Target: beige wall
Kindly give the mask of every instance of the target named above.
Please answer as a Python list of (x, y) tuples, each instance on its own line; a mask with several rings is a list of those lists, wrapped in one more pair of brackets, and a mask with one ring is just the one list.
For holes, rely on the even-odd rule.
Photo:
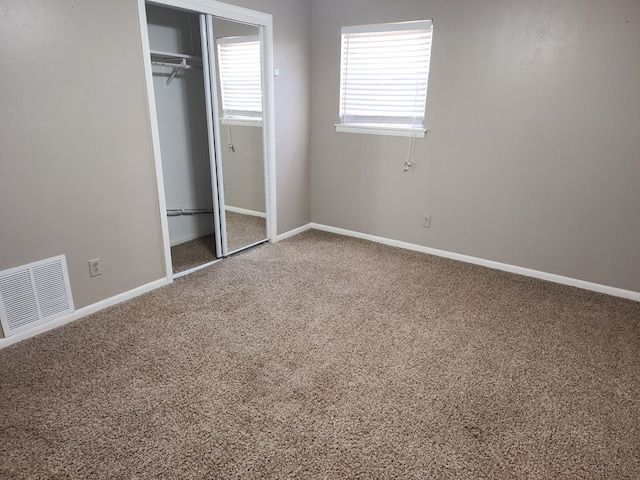
[[(4, 66), (0, 83), (0, 270), (66, 253), (76, 309), (86, 306), (161, 278), (165, 275), (161, 234), (136, 0), (91, 1), (69, 0), (0, 0), (0, 58)], [(310, 3), (291, 0), (254, 1), (229, 2), (275, 14), (274, 57), (282, 75), (276, 81), (276, 137), (278, 188), (278, 232), (284, 232), (310, 221), (309, 188), (309, 53)], [(88, 260), (101, 257), (104, 275), (90, 279)]]
[[(636, 291), (640, 291), (640, 47), (640, 3), (635, 0), (562, 0), (539, 2), (456, 0), (316, 0), (312, 4), (312, 218), (315, 222)], [(340, 26), (430, 18), (434, 19), (434, 36), (426, 122), (428, 138), (414, 140), (411, 172), (403, 174), (409, 139), (334, 132), (338, 114)], [(421, 227), (424, 213), (432, 215), (432, 228)]]
[[(3, 65), (0, 81), (0, 260), (0, 271), (60, 254), (66, 254), (75, 306), (80, 308), (161, 278), (164, 274), (160, 224), (151, 143), (136, 5), (134, 1), (89, 2), (65, 0), (1, 0), (0, 5), (0, 60)], [(102, 258), (103, 275), (93, 278), (89, 276), (88, 259)]]

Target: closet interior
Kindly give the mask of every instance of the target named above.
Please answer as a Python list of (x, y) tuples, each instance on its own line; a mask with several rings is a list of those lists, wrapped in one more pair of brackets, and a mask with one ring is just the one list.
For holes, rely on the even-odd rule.
[(188, 11), (148, 4), (146, 9), (155, 102), (160, 143), (160, 150), (173, 273), (177, 276), (208, 265), (228, 255), (267, 241), (266, 175), (263, 130), (263, 88), (261, 27)]

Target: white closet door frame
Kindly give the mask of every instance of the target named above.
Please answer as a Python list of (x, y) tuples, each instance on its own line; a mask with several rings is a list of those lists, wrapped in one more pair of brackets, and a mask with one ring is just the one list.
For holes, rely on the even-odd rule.
[(220, 258), (225, 256), (226, 236), (226, 223), (224, 217), (221, 213), (220, 205), (224, 205), (222, 178), (218, 169), (219, 160), (221, 156), (219, 128), (214, 127), (219, 124), (217, 91), (215, 77), (215, 56), (211, 56), (211, 51), (209, 47), (209, 36), (211, 19), (211, 15), (199, 14), (200, 25), (202, 57), (207, 123), (208, 146), (209, 152), (213, 202), (216, 257)]
[[(220, 130), (219, 106), (217, 78), (217, 70), (212, 15), (201, 15), (201, 28), (203, 67), (207, 69), (206, 79), (208, 86), (204, 89), (209, 92), (207, 108), (209, 136), (213, 135), (213, 147), (214, 153), (212, 157), (211, 169), (214, 173), (214, 190), (216, 197), (216, 203), (214, 207), (216, 216), (216, 233), (218, 237), (216, 241), (221, 247), (218, 257), (226, 257), (228, 253), (225, 205)], [(204, 65), (205, 54), (207, 58), (207, 66)]]
[[(266, 160), (265, 180), (266, 186), (267, 239), (271, 242), (276, 241), (277, 225), (275, 155), (275, 127), (273, 73), (273, 20), (270, 14), (232, 5), (215, 0), (155, 0), (147, 3), (156, 5), (176, 8), (202, 14), (207, 14), (233, 21), (262, 26), (264, 80), (263, 126), (264, 148)], [(161, 226), (165, 253), (165, 269), (167, 281), (172, 282), (173, 278), (170, 244), (160, 149), (160, 140), (150, 58), (150, 49), (145, 6), (145, 0), (137, 0), (144, 69), (149, 110), (153, 153), (155, 161), (155, 168)]]

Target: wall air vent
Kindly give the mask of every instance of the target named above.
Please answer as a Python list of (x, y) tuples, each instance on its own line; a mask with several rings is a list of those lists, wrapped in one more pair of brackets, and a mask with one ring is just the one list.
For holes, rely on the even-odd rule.
[(61, 255), (56, 257), (0, 272), (0, 319), (5, 336), (7, 337), (62, 316), (74, 312), (74, 307), (71, 292), (65, 256)]

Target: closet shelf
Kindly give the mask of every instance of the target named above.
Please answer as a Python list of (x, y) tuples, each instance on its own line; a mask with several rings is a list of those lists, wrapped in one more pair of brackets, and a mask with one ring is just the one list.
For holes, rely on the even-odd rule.
[(153, 50), (150, 51), (152, 59), (155, 57), (158, 58), (170, 60), (172, 59), (174, 60), (179, 59), (193, 60), (202, 63), (202, 57), (198, 56), (168, 52)]
[(173, 68), (173, 70), (168, 79), (166, 85), (170, 84), (180, 70), (185, 70), (195, 68), (202, 68), (202, 58), (197, 56), (157, 51), (151, 50), (151, 65), (156, 66), (168, 67)]

